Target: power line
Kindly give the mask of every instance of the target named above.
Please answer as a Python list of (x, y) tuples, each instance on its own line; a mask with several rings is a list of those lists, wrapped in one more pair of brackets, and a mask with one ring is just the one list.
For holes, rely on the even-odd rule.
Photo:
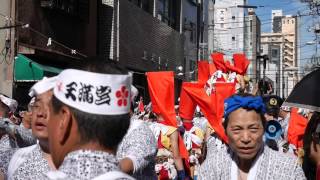
[(39, 35), (44, 38), (49, 40), (54, 43), (70, 51), (71, 54), (78, 54), (83, 57), (87, 57), (87, 56), (78, 51), (76, 51), (76, 50), (69, 47), (68, 46), (61, 43), (47, 36), (33, 28), (28, 24), (17, 20), (12, 20), (14, 19), (10, 18), (7, 16), (1, 13), (0, 12), (0, 17), (2, 17), (9, 20), (11, 22), (13, 22), (17, 24), (17, 25), (21, 25), (22, 27), (26, 25), (29, 25), (25, 27), (29, 29), (33, 32)]

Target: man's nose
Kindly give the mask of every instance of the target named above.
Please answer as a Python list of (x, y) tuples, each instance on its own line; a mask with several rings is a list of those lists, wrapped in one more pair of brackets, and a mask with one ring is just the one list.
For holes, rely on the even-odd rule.
[(249, 144), (251, 141), (251, 136), (249, 132), (248, 131), (244, 131), (242, 134), (241, 138), (241, 142), (245, 144)]

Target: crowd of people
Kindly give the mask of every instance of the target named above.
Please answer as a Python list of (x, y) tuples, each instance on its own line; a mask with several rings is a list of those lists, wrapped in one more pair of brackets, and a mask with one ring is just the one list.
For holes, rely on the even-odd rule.
[[(210, 102), (206, 104), (195, 99), (193, 107), (187, 110), (191, 116), (182, 115), (182, 98), (174, 107), (174, 102), (167, 103), (174, 94), (163, 93), (174, 86), (161, 81), (150, 82), (153, 76), (159, 80), (159, 74), (147, 73), (151, 102), (145, 103), (138, 91), (132, 84), (132, 74), (115, 62), (104, 60), (96, 57), (87, 59), (82, 68), (63, 70), (59, 75), (41, 80), (32, 86), (29, 94), (31, 101), (23, 112), (17, 110), (18, 101), (4, 95), (0, 95), (0, 179), (18, 180), (34, 179), (85, 179), (147, 179), (173, 180), (200, 179), (208, 180), (215, 179), (249, 180), (254, 179), (293, 179), (320, 179), (320, 113), (304, 109), (282, 106), (283, 99), (274, 95), (258, 96), (256, 92), (249, 93), (246, 87), (247, 79), (230, 72), (227, 82), (234, 84), (237, 91), (222, 100), (223, 111), (221, 117), (214, 111), (215, 119), (213, 124), (210, 108)], [(200, 91), (209, 96), (219, 91), (215, 85), (225, 75), (219, 71), (210, 77), (206, 85), (200, 87)], [(154, 89), (154, 85), (163, 84), (163, 89)], [(167, 102), (165, 106), (159, 102)], [(294, 126), (299, 123), (304, 125)]]

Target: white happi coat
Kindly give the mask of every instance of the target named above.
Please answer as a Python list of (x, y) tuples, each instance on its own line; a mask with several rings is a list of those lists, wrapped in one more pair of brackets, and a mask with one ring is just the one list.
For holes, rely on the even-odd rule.
[(144, 121), (132, 118), (131, 122), (130, 127), (127, 133), (124, 137), (118, 148), (117, 153), (117, 159), (122, 160), (120, 159), (128, 158), (132, 160), (134, 168), (133, 173), (133, 177), (140, 180), (149, 180), (158, 179), (154, 168), (155, 166), (155, 159), (157, 152), (157, 143), (155, 138), (151, 130), (148, 126)]
[[(280, 152), (275, 151), (264, 145), (264, 148), (262, 148), (249, 172), (248, 176), (248, 180), (305, 180), (306, 178), (303, 171), (301, 167), (298, 163), (298, 159), (293, 156), (290, 156)], [(223, 144), (219, 149), (213, 141), (208, 144), (209, 150), (206, 159), (203, 163), (200, 168), (199, 177), (200, 180), (209, 180), (213, 179), (218, 180), (238, 180), (238, 168), (236, 163), (237, 159), (232, 151), (227, 146)]]
[(120, 180), (118, 179), (125, 180), (133, 180), (135, 179), (126, 174), (121, 172), (118, 166), (118, 162), (115, 157), (115, 156), (109, 153), (103, 151), (83, 150), (78, 150), (69, 153), (64, 159), (62, 164), (57, 171), (51, 171), (47, 173), (44, 177), (37, 178), (37, 179), (46, 180), (48, 179), (53, 180)]
[(8, 169), (8, 180), (14, 179), (17, 180), (33, 179), (37, 179), (45, 173), (46, 173), (51, 170), (47, 160), (44, 158), (43, 153), (39, 144), (35, 144), (35, 145), (19, 149), (15, 153), (10, 161), (10, 163)]

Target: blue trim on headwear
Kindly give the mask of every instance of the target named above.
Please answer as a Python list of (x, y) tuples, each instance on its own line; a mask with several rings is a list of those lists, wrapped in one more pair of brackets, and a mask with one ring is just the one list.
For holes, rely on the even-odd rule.
[(242, 107), (242, 108), (249, 109), (253, 109), (259, 112), (265, 113), (266, 111), (265, 105), (261, 97), (259, 96), (256, 97), (252, 96), (243, 97), (241, 96), (235, 95), (225, 100), (225, 110), (224, 117), (227, 118), (231, 112), (232, 112)]

